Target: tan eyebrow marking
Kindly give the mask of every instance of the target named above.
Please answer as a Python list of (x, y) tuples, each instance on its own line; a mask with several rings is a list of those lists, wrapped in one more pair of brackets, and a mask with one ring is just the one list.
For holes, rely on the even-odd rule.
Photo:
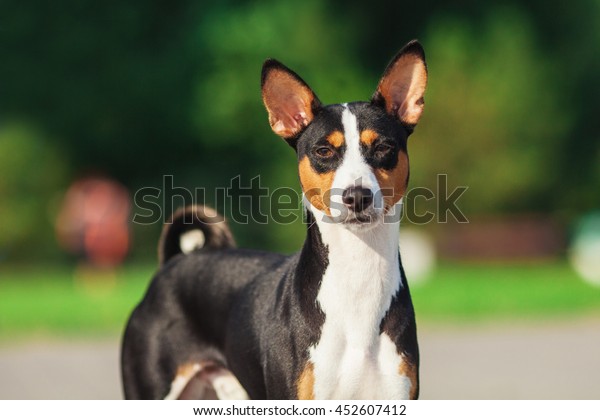
[(373, 130), (369, 129), (365, 129), (367, 130), (363, 130), (360, 134), (360, 141), (365, 144), (367, 145), (371, 145), (378, 137), (378, 133)]
[(329, 134), (326, 139), (331, 145), (337, 148), (341, 146), (345, 141), (344, 134), (340, 131), (336, 130)]

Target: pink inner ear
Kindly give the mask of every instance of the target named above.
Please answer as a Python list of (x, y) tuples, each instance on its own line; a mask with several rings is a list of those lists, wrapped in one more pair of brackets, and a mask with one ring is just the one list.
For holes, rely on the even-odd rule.
[(406, 100), (403, 101), (398, 110), (398, 118), (405, 123), (413, 125), (418, 122), (422, 114), (424, 107), (424, 102), (423, 93), (425, 89), (423, 86), (422, 90), (415, 88), (408, 92), (406, 96)]
[(311, 108), (314, 97), (314, 95), (310, 89), (295, 79), (289, 74), (280, 70), (273, 70), (267, 79), (263, 88), (263, 100), (268, 111), (270, 124), (274, 132), (280, 136), (286, 138), (292, 137), (299, 133), (303, 128), (309, 124), (313, 117)]
[(289, 137), (294, 135), (301, 130), (304, 126), (308, 125), (309, 120), (305, 111), (307, 107), (302, 100), (302, 99), (297, 96), (293, 96), (281, 102), (283, 105), (271, 112), (271, 125), (274, 132), (283, 137)]
[(424, 106), (423, 96), (425, 91), (427, 80), (427, 73), (425, 65), (420, 57), (410, 54), (399, 58), (388, 73), (384, 76), (379, 85), (378, 90), (384, 98), (386, 103), (386, 110), (391, 114), (396, 116), (405, 124), (415, 125), (421, 117)]

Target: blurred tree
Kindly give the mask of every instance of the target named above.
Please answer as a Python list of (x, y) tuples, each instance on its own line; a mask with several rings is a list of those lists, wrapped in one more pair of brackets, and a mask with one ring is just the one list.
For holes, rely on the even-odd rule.
[(411, 141), (413, 185), (424, 185), (436, 190), (436, 173), (447, 173), (451, 184), (468, 186), (469, 190), (460, 200), (464, 212), (471, 214), (479, 213), (544, 210), (542, 198), (551, 192), (557, 181), (558, 145), (567, 135), (574, 114), (562, 104), (564, 87), (553, 61), (541, 55), (527, 18), (513, 9), (492, 10), (478, 31), (470, 23), (455, 18), (443, 17), (431, 22), (425, 39), (430, 73), (430, 88), (426, 99), (427, 111), (420, 126)]
[[(387, 60), (409, 39), (421, 38), (427, 52), (430, 74), (427, 110), (410, 143), (413, 174), (411, 186), (435, 186), (432, 174), (448, 171), (450, 183), (471, 185), (471, 191), (461, 199), (471, 212), (510, 212), (535, 210), (559, 213), (567, 220), (597, 205), (600, 186), (600, 124), (594, 114), (600, 106), (600, 39), (595, 27), (600, 15), (600, 4), (595, 0), (583, 0), (566, 8), (557, 0), (518, 2), (463, 0), (451, 3), (435, 0), (418, 3), (308, 0), (304, 2), (229, 0), (214, 2), (148, 0), (144, 4), (130, 0), (45, 2), (0, 1), (0, 129), (17, 121), (28, 121), (33, 128), (20, 126), (34, 140), (24, 141), (55, 157), (49, 173), (76, 175), (96, 169), (118, 179), (133, 191), (143, 186), (162, 187), (163, 174), (172, 174), (178, 187), (227, 187), (229, 179), (241, 173), (244, 186), (259, 173), (266, 187), (298, 186), (292, 150), (270, 132), (260, 98), (259, 79), (261, 63), (269, 55), (279, 59), (305, 77), (324, 103), (368, 99)], [(1, 207), (16, 194), (35, 195), (37, 217), (21, 215), (2, 237), (19, 244), (32, 243), (44, 228), (31, 220), (44, 220), (47, 207), (43, 202), (68, 182), (59, 176), (31, 181), (30, 188), (22, 188), (24, 170), (39, 168), (39, 154), (15, 143), (18, 134), (9, 134), (16, 158), (3, 153), (0, 159), (20, 162), (2, 167)], [(302, 227), (254, 224), (234, 226), (242, 244), (292, 251), (302, 239)], [(152, 256), (159, 225), (135, 227), (134, 252)], [(217, 203), (210, 193), (208, 203)]]
[(569, 132), (557, 146), (556, 182), (552, 189), (543, 198), (543, 203), (547, 208), (559, 213), (568, 221), (584, 212), (600, 208), (600, 199), (598, 193), (600, 189), (600, 120), (597, 116), (597, 111), (600, 107), (600, 33), (597, 29), (597, 24), (600, 20), (600, 3), (596, 0), (581, 0), (566, 7), (559, 1), (545, 2), (539, 0), (525, 3), (522, 6), (535, 21), (535, 28), (541, 38), (544, 53), (554, 58), (557, 75), (561, 84), (566, 87), (561, 98), (563, 109), (571, 113), (574, 119)]
[(192, 82), (198, 70), (197, 59), (199, 55), (188, 41), (189, 31), (197, 14), (188, 15), (194, 1), (167, 2), (155, 0), (142, 4), (132, 1), (37, 3), (4, 2), (1, 20), (3, 40), (1, 78), (12, 82), (2, 85), (2, 109), (6, 118), (16, 115), (26, 115), (38, 122), (40, 127), (56, 137), (76, 168), (83, 169), (94, 168), (105, 169), (128, 183), (145, 182), (155, 171), (164, 168), (166, 160), (185, 159), (194, 148), (193, 135), (186, 113), (192, 98)]
[(28, 125), (11, 124), (0, 127), (0, 261), (6, 257), (31, 260), (42, 255), (56, 256), (53, 230), (52, 206), (56, 205), (57, 191), (64, 187), (67, 171), (59, 150), (41, 133)]

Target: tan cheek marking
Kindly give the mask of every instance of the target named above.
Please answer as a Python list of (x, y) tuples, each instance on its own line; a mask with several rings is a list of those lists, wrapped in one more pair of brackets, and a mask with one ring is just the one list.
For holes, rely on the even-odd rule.
[(403, 197), (406, 190), (406, 185), (408, 173), (408, 158), (404, 151), (400, 151), (398, 154), (398, 161), (396, 167), (390, 170), (380, 169), (376, 169), (374, 172), (380, 187), (384, 195), (384, 202), (386, 211)]
[(413, 400), (417, 398), (418, 394), (417, 375), (417, 371), (415, 366), (403, 360), (399, 367), (399, 374), (408, 378), (411, 384), (409, 394), (409, 398)]
[(342, 132), (337, 130), (328, 135), (327, 137), (327, 141), (333, 146), (337, 148), (338, 148), (343, 144), (345, 140), (344, 136)]
[(319, 210), (329, 215), (331, 214), (329, 206), (330, 192), (335, 172), (333, 171), (323, 174), (319, 174), (313, 169), (307, 156), (305, 156), (299, 164), (299, 172), (301, 184), (304, 192), (312, 205)]
[(378, 134), (374, 130), (368, 129), (364, 130), (360, 133), (360, 141), (365, 144), (369, 146), (378, 138)]
[(297, 382), (297, 396), (299, 400), (314, 400), (314, 368), (312, 363), (308, 362), (303, 370), (300, 375)]

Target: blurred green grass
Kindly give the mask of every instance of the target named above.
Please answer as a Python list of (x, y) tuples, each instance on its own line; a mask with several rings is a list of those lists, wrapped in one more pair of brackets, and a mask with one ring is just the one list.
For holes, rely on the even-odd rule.
[(463, 264), (442, 265), (425, 284), (419, 284), (412, 287), (411, 291), (418, 319), (428, 321), (438, 322), (449, 321), (453, 322), (478, 321), (508, 321), (541, 318), (563, 318), (578, 316), (600, 315), (600, 288), (592, 286), (582, 281), (566, 262), (553, 262), (549, 263), (514, 264), (508, 265), (476, 263), (467, 265)]
[[(582, 282), (565, 262), (539, 264), (504, 265), (464, 264), (444, 264), (438, 267), (429, 280), (410, 286), (419, 322), (432, 323), (462, 323), (486, 321), (512, 321), (545, 318), (562, 318), (600, 315), (600, 290)], [(6, 268), (0, 270), (0, 340), (7, 340), (35, 336), (91, 336), (120, 334), (131, 311), (142, 296), (155, 268), (151, 265), (131, 265), (123, 268), (107, 281), (81, 281), (81, 271), (65, 267), (41, 269), (37, 268)]]
[(114, 335), (122, 330), (128, 316), (142, 296), (156, 267), (151, 265), (135, 265), (122, 268), (114, 274), (98, 275), (91, 279), (89, 274), (82, 274), (80, 269), (66, 267), (36, 268), (11, 268), (0, 271), (0, 340), (39, 335), (75, 335), (79, 336), (94, 335)]

